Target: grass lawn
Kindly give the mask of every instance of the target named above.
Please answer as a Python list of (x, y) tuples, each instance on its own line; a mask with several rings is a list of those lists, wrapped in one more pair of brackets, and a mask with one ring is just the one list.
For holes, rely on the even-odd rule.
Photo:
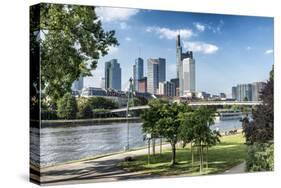
[[(150, 160), (150, 164), (148, 164), (148, 159), (147, 155), (135, 157), (133, 161), (127, 162), (121, 162), (119, 165), (123, 168), (129, 171), (134, 172), (140, 172), (144, 174), (159, 175), (167, 176), (172, 175), (197, 175), (212, 174), (221, 173), (240, 163), (244, 161), (246, 156), (246, 147), (244, 138), (241, 133), (234, 135), (221, 137), (221, 143), (208, 149), (208, 170), (205, 165), (204, 170), (201, 174), (199, 171), (199, 156), (194, 148), (194, 164), (192, 168), (190, 147), (184, 148), (177, 148), (176, 157), (177, 164), (171, 167), (171, 158), (172, 154), (170, 149), (164, 150), (162, 154), (157, 154), (154, 156), (151, 155)], [(205, 158), (203, 162), (206, 162)]]

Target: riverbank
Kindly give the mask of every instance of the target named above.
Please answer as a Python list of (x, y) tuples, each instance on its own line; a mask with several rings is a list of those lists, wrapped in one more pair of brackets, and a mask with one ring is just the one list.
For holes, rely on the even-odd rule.
[[(103, 157), (76, 162), (63, 165), (58, 165), (40, 169), (41, 175), (39, 179), (43, 185), (55, 185), (62, 184), (81, 183), (96, 182), (113, 181), (131, 179), (137, 179), (182, 176), (188, 176), (223, 173), (231, 168), (244, 161), (246, 152), (245, 150), (244, 139), (241, 134), (222, 136), (222, 142), (216, 146), (210, 148), (208, 158), (209, 164), (209, 168), (200, 174), (198, 171), (198, 165), (196, 162), (192, 168), (191, 164), (190, 153), (190, 148), (177, 148), (177, 159), (178, 163), (175, 167), (171, 167), (170, 164), (171, 153), (169, 144), (165, 144), (163, 147), (163, 154), (159, 154), (160, 147), (156, 147), (156, 156), (152, 157), (149, 166), (147, 163), (147, 148), (115, 154)], [(129, 162), (125, 162), (124, 159), (130, 156), (133, 160)]]
[(94, 125), (100, 125), (106, 123), (115, 123), (130, 122), (128, 123), (135, 122), (141, 122), (141, 118), (139, 117), (128, 117), (130, 118), (122, 117), (115, 117), (111, 118), (101, 118), (87, 119), (83, 119), (65, 120), (42, 120), (41, 123), (41, 128), (50, 127), (56, 127), (69, 126)]

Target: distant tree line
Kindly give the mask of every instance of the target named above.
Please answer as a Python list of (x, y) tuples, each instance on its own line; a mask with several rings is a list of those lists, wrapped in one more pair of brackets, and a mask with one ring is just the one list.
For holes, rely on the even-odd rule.
[(111, 99), (107, 99), (103, 97), (92, 97), (86, 98), (84, 97), (76, 98), (69, 93), (66, 93), (62, 98), (58, 100), (57, 105), (58, 106), (54, 109), (50, 108), (50, 106), (43, 105), (42, 108), (42, 117), (46, 117), (49, 114), (50, 117), (44, 119), (79, 119), (94, 118), (95, 113), (107, 112), (108, 110), (113, 109), (119, 108), (119, 104)]

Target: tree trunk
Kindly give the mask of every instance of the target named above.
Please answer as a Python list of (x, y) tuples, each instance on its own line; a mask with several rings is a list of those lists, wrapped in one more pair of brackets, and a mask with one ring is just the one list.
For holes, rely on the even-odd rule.
[(194, 154), (193, 149), (192, 142), (190, 143), (191, 149), (191, 156), (192, 166), (193, 168), (194, 162)]
[(203, 158), (202, 145), (200, 145), (200, 173), (202, 173), (203, 169)]
[(206, 148), (206, 167), (208, 171), (208, 145)]
[(152, 147), (153, 157), (155, 154), (155, 138), (153, 138), (152, 141), (153, 149)]
[(175, 165), (176, 163), (176, 144), (174, 143), (170, 144), (172, 145), (172, 158), (171, 165)]
[(162, 154), (162, 137), (160, 137), (160, 154)]

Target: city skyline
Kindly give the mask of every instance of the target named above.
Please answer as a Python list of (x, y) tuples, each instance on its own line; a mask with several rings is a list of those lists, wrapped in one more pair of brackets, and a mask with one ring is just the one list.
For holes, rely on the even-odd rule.
[[(145, 62), (150, 58), (156, 58), (161, 57), (166, 59), (166, 81), (176, 77), (176, 50), (175, 43), (177, 34), (181, 33), (183, 51), (192, 50), (196, 61), (196, 91), (205, 91), (214, 94), (224, 92), (231, 98), (231, 86), (241, 83), (249, 83), (259, 81), (264, 81), (268, 78), (268, 74), (271, 69), (273, 62), (273, 18), (245, 16), (236, 16), (212, 14), (193, 13), (181, 12), (169, 12), (131, 9), (111, 8), (96, 8), (97, 15), (101, 18), (103, 25), (106, 30), (114, 29), (121, 46), (110, 48), (109, 54), (99, 60), (98, 66), (96, 70), (92, 71), (93, 75), (92, 79), (86, 76), (84, 85), (87, 86), (99, 87), (101, 78), (104, 72), (104, 62), (114, 58), (118, 59), (122, 70), (122, 90), (126, 90), (129, 78), (133, 76), (132, 68), (134, 61), (137, 57), (141, 57)], [(144, 66), (144, 76), (148, 75), (147, 74), (146, 62)], [(108, 15), (113, 12), (114, 17)]]

